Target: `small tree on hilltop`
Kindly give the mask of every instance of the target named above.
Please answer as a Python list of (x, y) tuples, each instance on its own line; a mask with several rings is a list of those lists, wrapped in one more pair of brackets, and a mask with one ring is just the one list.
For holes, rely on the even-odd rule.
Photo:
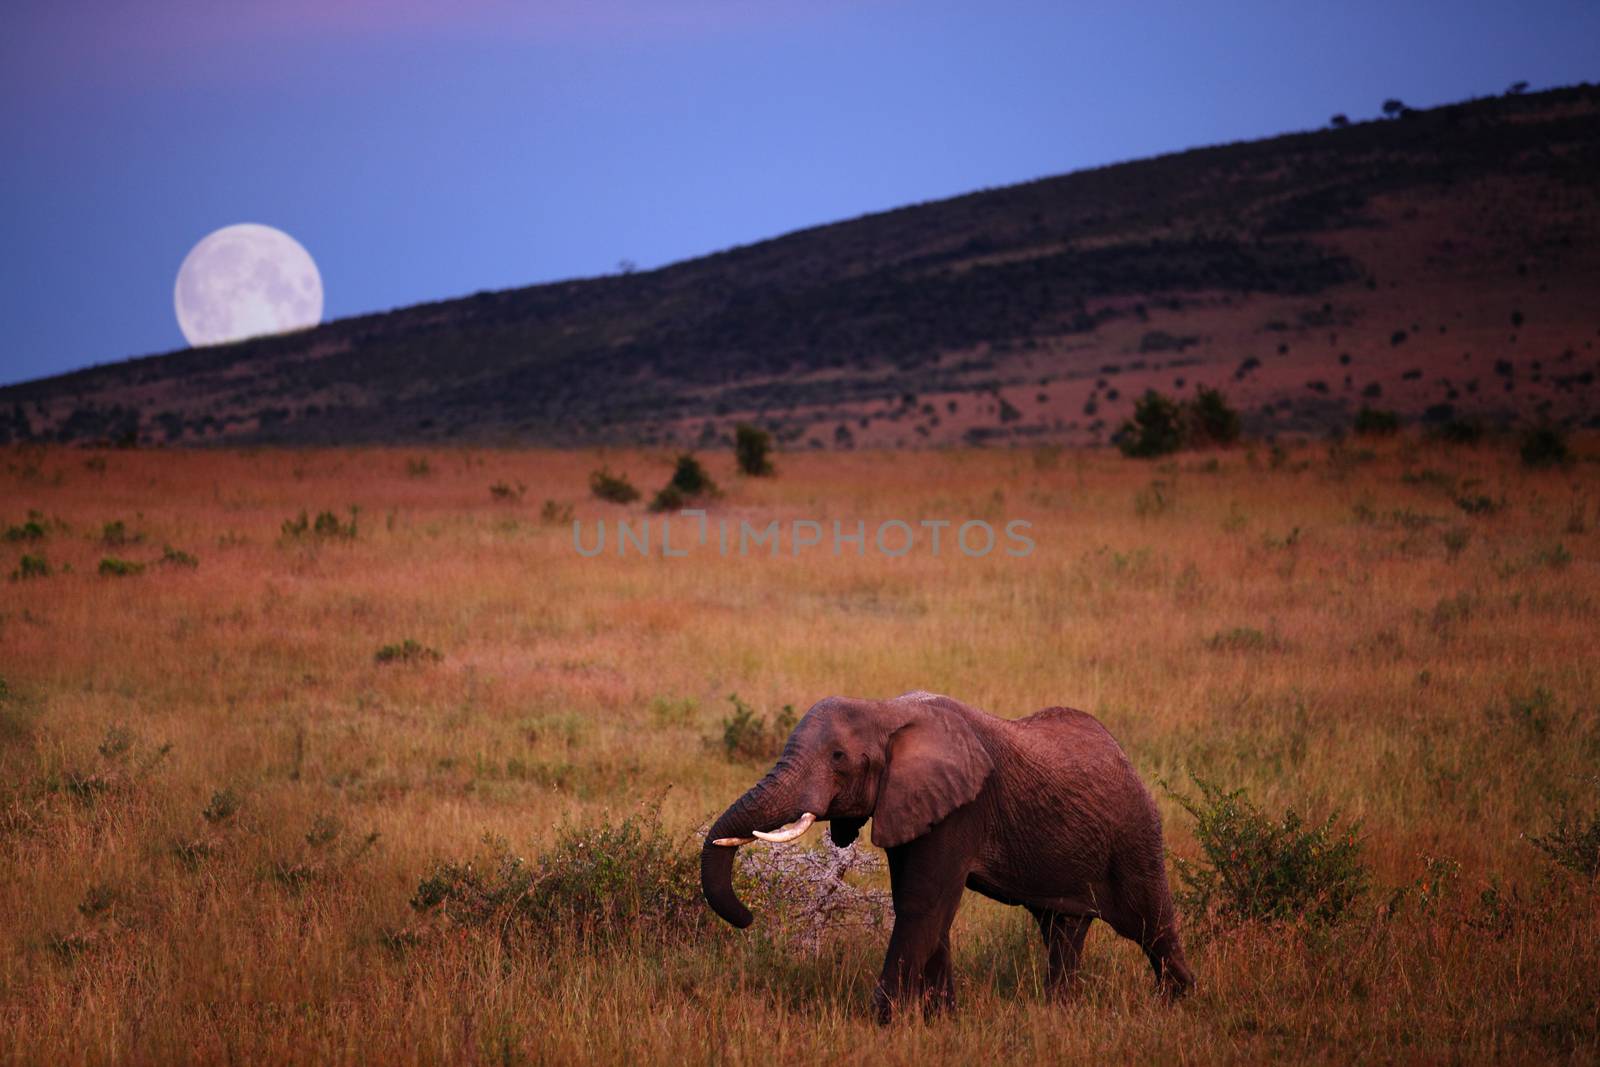
[(1385, 116), (1392, 118), (1400, 116), (1407, 108), (1400, 99), (1390, 98), (1384, 101), (1382, 105), (1382, 111)]
[(701, 497), (718, 495), (718, 488), (694, 455), (689, 453), (679, 455), (672, 479), (656, 495), (650, 505), (651, 510), (659, 512), (675, 510)]
[(1151, 458), (1176, 452), (1183, 446), (1184, 440), (1182, 413), (1179, 405), (1171, 399), (1153, 390), (1149, 390), (1136, 403), (1133, 417), (1125, 422), (1118, 433), (1118, 445), (1125, 455), (1137, 458)]
[(1542, 424), (1527, 431), (1523, 436), (1520, 453), (1523, 464), (1532, 468), (1549, 468), (1567, 465), (1571, 460), (1571, 454), (1564, 434), (1556, 426)]
[(1204, 385), (1198, 385), (1196, 398), (1186, 406), (1188, 438), (1191, 444), (1200, 445), (1227, 446), (1236, 443), (1240, 436), (1241, 428), (1240, 416), (1227, 402), (1221, 391)]
[(775, 472), (770, 456), (773, 440), (768, 432), (750, 424), (740, 424), (736, 427), (735, 440), (735, 454), (740, 471), (749, 476), (770, 476)]
[(1236, 443), (1241, 433), (1241, 418), (1219, 390), (1199, 384), (1196, 397), (1190, 401), (1176, 401), (1151, 389), (1136, 402), (1133, 418), (1125, 422), (1114, 438), (1124, 454), (1136, 458), (1150, 458), (1169, 454), (1185, 447), (1227, 446)]

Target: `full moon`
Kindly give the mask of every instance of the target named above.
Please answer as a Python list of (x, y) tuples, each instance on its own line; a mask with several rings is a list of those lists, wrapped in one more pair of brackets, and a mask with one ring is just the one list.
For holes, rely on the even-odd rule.
[(236, 224), (216, 230), (199, 241), (183, 260), (176, 280), (174, 298), (177, 319), (184, 336), (192, 346), (214, 345), (266, 334), (280, 333), (318, 325), (323, 313), (323, 285), (315, 262), (303, 247), (283, 231), (259, 224)]

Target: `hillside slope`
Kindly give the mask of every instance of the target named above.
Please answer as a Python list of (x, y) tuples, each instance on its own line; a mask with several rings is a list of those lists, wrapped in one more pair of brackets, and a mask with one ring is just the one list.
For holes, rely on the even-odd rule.
[(1223, 386), (1256, 433), (1316, 433), (1344, 423), (1365, 403), (1413, 418), (1595, 422), (1600, 330), (1600, 87), (1488, 99), (1353, 126), (1202, 149), (923, 204), (800, 232), (648, 272), (494, 292), (333, 322), (302, 333), (138, 359), (0, 389), (0, 439), (335, 443), (455, 440), (554, 443), (711, 441), (745, 418), (773, 426), (790, 445), (847, 446), (1049, 439), (1083, 443), (1107, 439), (1145, 388), (1188, 392), (1197, 382)]

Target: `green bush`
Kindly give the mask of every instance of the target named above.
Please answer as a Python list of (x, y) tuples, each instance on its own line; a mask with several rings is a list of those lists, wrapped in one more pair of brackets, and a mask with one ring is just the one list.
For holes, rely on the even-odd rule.
[(1541, 835), (1528, 836), (1528, 842), (1561, 866), (1591, 881), (1600, 880), (1600, 808), (1588, 815), (1563, 813), (1554, 827)]
[(242, 798), (229, 786), (214, 792), (207, 806), (202, 812), (202, 817), (209, 823), (215, 824), (227, 821), (242, 807)]
[(1480, 421), (1470, 418), (1452, 418), (1430, 430), (1430, 435), (1440, 441), (1451, 444), (1476, 445), (1481, 441), (1484, 435), (1484, 427)]
[(1195, 399), (1185, 406), (1188, 443), (1194, 446), (1228, 446), (1238, 442), (1241, 430), (1241, 423), (1239, 414), (1228, 405), (1224, 396), (1219, 390), (1199, 385)]
[(689, 503), (688, 498), (675, 486), (670, 483), (656, 493), (649, 506), (650, 510), (654, 512), (663, 512), (679, 510)]
[(1148, 390), (1135, 404), (1134, 417), (1124, 423), (1117, 436), (1118, 446), (1126, 456), (1138, 458), (1151, 458), (1176, 452), (1184, 445), (1182, 413), (1179, 404), (1154, 390)]
[(8, 527), (4, 534), (4, 539), (8, 542), (14, 543), (21, 542), (34, 542), (42, 540), (47, 536), (47, 529), (40, 519), (30, 514), (30, 518), (22, 523)]
[(678, 457), (672, 478), (666, 486), (656, 494), (649, 508), (658, 512), (676, 510), (700, 497), (717, 495), (719, 490), (696, 457), (685, 452)]
[(735, 431), (735, 453), (739, 471), (750, 476), (770, 476), (775, 472), (771, 458), (772, 438), (768, 432), (750, 424), (739, 424)]
[(1355, 822), (1339, 828), (1337, 812), (1319, 825), (1306, 825), (1292, 809), (1279, 820), (1270, 818), (1248, 800), (1245, 789), (1226, 791), (1211, 782), (1192, 776), (1200, 795), (1194, 798), (1167, 790), (1196, 820), (1195, 834), (1205, 857), (1200, 861), (1174, 860), (1182, 888), (1178, 894), (1180, 906), (1192, 916), (1210, 916), (1226, 924), (1252, 920), (1275, 921), (1302, 919), (1331, 924), (1345, 918), (1367, 890), (1370, 876), (1362, 861), (1363, 844)]
[(776, 758), (796, 724), (797, 718), (792, 705), (784, 705), (769, 728), (764, 716), (759, 715), (736, 694), (730, 694), (729, 699), (734, 709), (733, 714), (722, 720), (722, 743), (727, 760), (766, 760)]
[(574, 508), (572, 504), (558, 502), (547, 498), (541, 507), (540, 516), (540, 522), (549, 525), (568, 525), (574, 521)]
[(1572, 460), (1565, 436), (1558, 428), (1546, 424), (1529, 430), (1522, 439), (1520, 454), (1523, 464), (1532, 468), (1545, 468), (1565, 465)]
[(139, 534), (130, 534), (122, 520), (114, 520), (103, 525), (101, 539), (101, 543), (107, 547), (119, 547), (140, 542), (142, 538)]
[(716, 485), (693, 454), (685, 453), (678, 457), (672, 478), (669, 484), (687, 497), (691, 498), (706, 495), (714, 495), (718, 491)]
[(683, 847), (663, 830), (657, 809), (648, 807), (615, 822), (606, 814), (591, 824), (562, 826), (553, 845), (530, 862), (512, 854), (505, 840), (486, 835), (481, 853), (467, 862), (438, 862), (421, 880), (410, 902), (417, 912), (440, 912), (457, 925), (494, 931), (499, 936), (550, 940), (573, 935), (587, 944), (634, 943), (644, 936), (667, 936), (700, 931), (713, 920), (701, 897), (698, 852)]
[(1151, 458), (1169, 454), (1186, 447), (1229, 446), (1237, 442), (1240, 435), (1240, 418), (1219, 390), (1200, 385), (1192, 401), (1175, 401), (1151, 389), (1136, 401), (1133, 418), (1124, 422), (1114, 438), (1124, 454), (1135, 458)]
[(357, 524), (358, 508), (351, 507), (349, 524), (342, 523), (333, 511), (320, 511), (313, 520), (308, 517), (307, 511), (302, 510), (297, 518), (286, 520), (280, 529), (285, 538), (298, 539), (310, 536), (319, 539), (336, 539), (353, 540), (357, 535)]
[(177, 566), (192, 569), (198, 567), (198, 558), (192, 554), (168, 545), (163, 545), (163, 554), (159, 562), (164, 565)]
[(111, 557), (106, 557), (101, 560), (98, 566), (98, 573), (103, 576), (120, 577), (126, 577), (140, 575), (146, 569), (144, 564)]
[(624, 474), (613, 474), (605, 466), (590, 474), (590, 488), (593, 495), (601, 500), (621, 504), (631, 503), (639, 498), (640, 494)]
[(17, 567), (10, 576), (13, 581), (48, 577), (50, 573), (50, 568), (46, 559), (43, 555), (30, 555), (24, 554), (19, 560)]
[(1363, 406), (1358, 412), (1354, 422), (1354, 433), (1363, 436), (1390, 436), (1396, 434), (1400, 428), (1399, 416), (1392, 411), (1381, 410)]
[(374, 655), (375, 662), (381, 665), (392, 664), (416, 664), (442, 661), (444, 655), (435, 649), (424, 646), (412, 639), (408, 638), (399, 643), (382, 646)]

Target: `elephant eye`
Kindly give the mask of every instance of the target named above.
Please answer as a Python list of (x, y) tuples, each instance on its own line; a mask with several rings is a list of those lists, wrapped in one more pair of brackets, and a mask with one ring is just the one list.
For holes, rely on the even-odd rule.
[(841, 750), (835, 749), (832, 754), (832, 758), (835, 763), (842, 762), (845, 757), (845, 753)]

